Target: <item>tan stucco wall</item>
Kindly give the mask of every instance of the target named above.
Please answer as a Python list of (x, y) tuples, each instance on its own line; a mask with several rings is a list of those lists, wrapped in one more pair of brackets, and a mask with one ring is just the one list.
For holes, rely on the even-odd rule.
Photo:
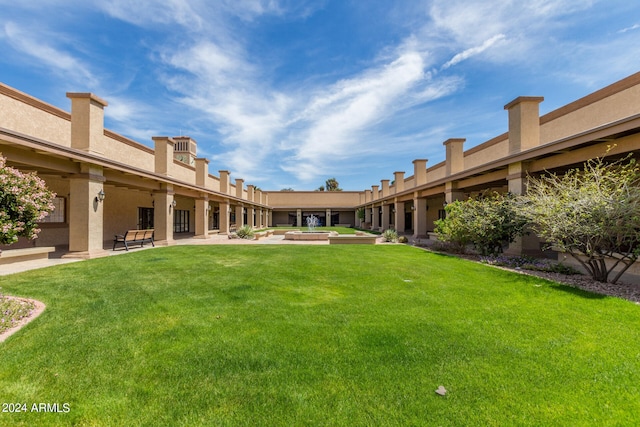
[[(584, 131), (640, 113), (640, 106), (638, 102), (640, 98), (640, 85), (626, 89), (620, 92), (611, 94), (603, 99), (590, 104), (585, 105), (581, 108), (563, 115), (551, 121), (542, 124), (540, 131), (540, 135), (541, 143), (544, 144), (576, 134)], [(553, 112), (548, 115), (550, 117), (554, 115)], [(546, 116), (542, 116), (543, 123)], [(581, 105), (578, 101), (577, 105)]]
[(105, 135), (102, 141), (103, 145), (101, 148), (104, 153), (105, 157), (117, 162), (125, 164), (129, 166), (145, 170), (149, 172), (153, 172), (155, 167), (155, 160), (153, 151), (145, 147), (138, 147), (126, 144), (113, 138), (111, 138)]
[(475, 150), (471, 149), (465, 152), (464, 161), (464, 169), (471, 169), (485, 164), (496, 159), (506, 157), (509, 153), (509, 141), (507, 137), (498, 141), (493, 141), (489, 144), (478, 146)]
[(268, 191), (268, 197), (269, 205), (276, 209), (285, 207), (314, 208), (339, 208), (337, 207), (352, 208), (360, 203), (360, 199), (359, 192), (347, 191), (325, 192), (317, 191), (298, 191), (294, 192), (278, 191)]
[(69, 147), (71, 138), (71, 129), (70, 114), (66, 112), (6, 86), (0, 83), (0, 126), (33, 137)]

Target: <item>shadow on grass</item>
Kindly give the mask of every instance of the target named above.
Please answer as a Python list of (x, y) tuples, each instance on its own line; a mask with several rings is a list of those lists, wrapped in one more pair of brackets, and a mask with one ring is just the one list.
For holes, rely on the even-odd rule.
[(550, 287), (552, 289), (568, 293), (587, 299), (603, 299), (607, 297), (606, 295), (596, 293), (584, 290), (566, 285), (553, 283)]

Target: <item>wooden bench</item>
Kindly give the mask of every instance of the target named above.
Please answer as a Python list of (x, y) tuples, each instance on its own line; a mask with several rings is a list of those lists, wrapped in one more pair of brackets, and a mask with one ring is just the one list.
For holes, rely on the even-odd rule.
[(115, 235), (113, 249), (114, 251), (118, 243), (123, 243), (126, 250), (128, 251), (129, 245), (134, 244), (140, 243), (140, 248), (146, 243), (151, 243), (153, 247), (155, 247), (153, 239), (154, 229), (148, 229), (144, 230), (129, 230), (123, 235)]

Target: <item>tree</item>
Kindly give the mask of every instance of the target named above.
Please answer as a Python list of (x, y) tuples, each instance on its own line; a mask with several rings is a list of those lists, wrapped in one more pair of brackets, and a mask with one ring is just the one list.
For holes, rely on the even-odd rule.
[(284, 188), (279, 191), (283, 192), (293, 192), (294, 190), (295, 189), (288, 187), (290, 188)]
[(322, 186), (318, 187), (315, 191), (319, 191), (321, 192), (325, 191), (325, 190), (324, 186)]
[(36, 225), (40, 221), (54, 209), (53, 202), (55, 194), (48, 190), (44, 181), (34, 173), (23, 173), (11, 167), (6, 166), (6, 159), (0, 155), (0, 244), (11, 244), (16, 242), (20, 236), (35, 239), (40, 230)]
[(571, 255), (598, 281), (607, 283), (610, 273), (619, 266), (619, 271), (610, 283), (616, 283), (624, 272), (637, 260), (640, 253), (640, 168), (634, 159), (628, 157), (612, 163), (606, 163), (600, 158), (586, 162), (582, 169), (573, 169), (561, 176), (554, 174), (545, 174), (538, 178), (529, 177), (527, 194), (521, 198), (524, 212), (531, 222), (533, 230), (549, 245)]
[(503, 252), (504, 247), (520, 236), (524, 235), (527, 219), (519, 212), (515, 197), (510, 194), (493, 193), (464, 201), (457, 201), (450, 203), (445, 207), (446, 217), (437, 221), (435, 230), (441, 240), (454, 244), (462, 252), (467, 244), (472, 244), (481, 255), (495, 255)]
[(339, 184), (335, 177), (331, 177), (333, 178), (330, 178), (325, 181), (325, 185), (326, 191), (343, 191), (341, 190), (343, 189), (339, 188)]

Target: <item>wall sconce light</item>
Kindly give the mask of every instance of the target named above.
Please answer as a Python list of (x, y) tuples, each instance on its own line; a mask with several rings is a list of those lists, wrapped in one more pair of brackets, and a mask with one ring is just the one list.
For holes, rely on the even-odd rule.
[(95, 198), (95, 202), (103, 202), (105, 198), (105, 194), (103, 189), (101, 189), (98, 193), (96, 197)]
[(169, 207), (169, 211), (170, 213), (173, 207), (174, 210), (177, 204), (177, 201), (175, 200), (174, 200), (170, 203)]
[(443, 202), (443, 207), (446, 207), (448, 204), (448, 202), (446, 201)]
[(231, 207), (228, 208), (228, 213), (232, 213), (233, 211)]

